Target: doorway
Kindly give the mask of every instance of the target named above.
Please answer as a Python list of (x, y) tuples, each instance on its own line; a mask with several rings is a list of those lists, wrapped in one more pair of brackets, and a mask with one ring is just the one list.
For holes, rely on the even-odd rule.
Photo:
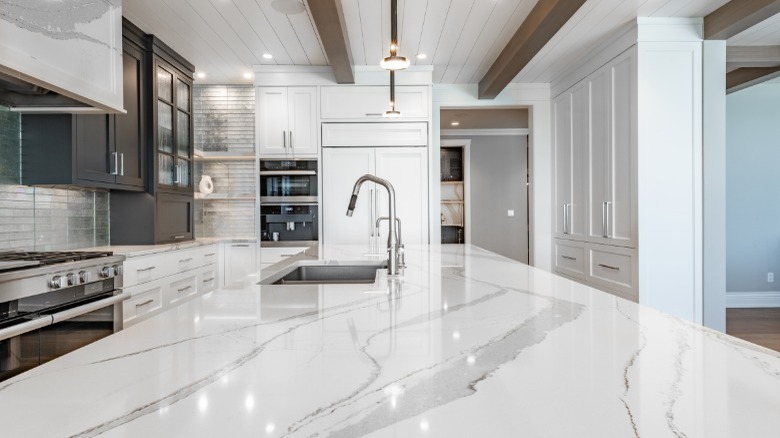
[[(463, 241), (527, 264), (530, 258), (529, 234), (528, 109), (509, 109), (442, 109), (440, 114), (441, 154), (451, 153), (448, 159), (457, 161), (456, 151), (462, 151), (463, 182), (457, 182), (459, 175), (453, 175), (447, 169), (446, 162), (441, 167), (441, 208), (443, 221), (455, 230), (442, 228), (442, 243), (448, 242), (447, 233), (457, 232), (457, 224), (462, 227)], [(457, 222), (459, 206), (463, 209), (461, 222)], [(462, 187), (462, 196), (458, 191)]]

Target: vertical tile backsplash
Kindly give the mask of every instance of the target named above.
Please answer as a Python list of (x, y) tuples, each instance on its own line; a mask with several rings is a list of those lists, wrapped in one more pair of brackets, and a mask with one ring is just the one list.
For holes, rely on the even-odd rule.
[[(224, 160), (197, 161), (195, 168), (196, 200), (195, 205), (195, 232), (197, 237), (255, 237), (257, 225), (255, 194), (257, 173), (254, 160)], [(203, 85), (194, 87), (194, 106), (195, 148), (207, 153), (212, 152), (254, 156), (255, 91), (253, 86)], [(199, 195), (197, 187), (203, 175), (211, 176), (215, 190), (209, 195)]]
[(0, 251), (16, 249), (23, 250), (55, 250), (74, 249), (105, 245), (109, 244), (109, 192), (92, 190), (32, 187), (20, 185), (20, 161), (21, 157), (20, 132), (21, 127), (19, 114), (11, 112), (0, 106)]

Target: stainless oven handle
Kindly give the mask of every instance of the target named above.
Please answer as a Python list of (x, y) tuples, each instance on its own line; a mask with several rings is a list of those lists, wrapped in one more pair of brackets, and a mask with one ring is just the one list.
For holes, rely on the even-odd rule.
[(262, 171), (262, 169), (259, 173), (260, 176), (312, 176), (316, 175), (316, 170), (289, 170), (267, 171)]
[(75, 308), (52, 314), (52, 322), (56, 324), (56, 323), (77, 317), (94, 311), (120, 302), (130, 298), (131, 294), (126, 291), (122, 291), (121, 293), (107, 298), (92, 302), (86, 304)]
[(42, 328), (52, 324), (52, 320), (51, 316), (47, 315), (22, 323), (9, 327), (0, 330), (0, 341), (2, 341), (17, 336)]

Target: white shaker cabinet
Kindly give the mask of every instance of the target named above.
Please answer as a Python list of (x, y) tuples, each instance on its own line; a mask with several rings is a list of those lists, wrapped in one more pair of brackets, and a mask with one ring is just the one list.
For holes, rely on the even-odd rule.
[[(321, 87), (321, 116), (323, 120), (335, 120), (340, 119), (388, 121), (383, 115), (385, 111), (389, 109), (389, 92), (387, 86), (325, 86)], [(395, 94), (396, 98), (396, 106), (401, 112), (401, 119), (428, 119), (430, 112), (429, 86), (396, 86)]]
[(257, 256), (257, 244), (254, 242), (224, 242), (223, 252), (224, 256), (224, 281), (223, 286), (226, 288), (239, 288), (244, 287), (249, 280), (249, 276), (258, 271)]
[(586, 163), (587, 149), (588, 91), (581, 83), (572, 90), (565, 93), (553, 102), (555, 130), (554, 135), (555, 173), (555, 233), (557, 237), (568, 238), (584, 238), (586, 229), (587, 168)]
[(636, 247), (636, 223), (633, 212), (635, 207), (635, 145), (634, 138), (635, 126), (632, 120), (634, 97), (634, 73), (632, 52), (627, 52), (592, 75), (587, 81), (590, 92), (589, 117), (590, 121), (589, 189), (590, 187), (588, 239), (595, 242), (631, 247)]
[(388, 202), (386, 189), (368, 181), (361, 189), (353, 216), (347, 218), (346, 213), (355, 181), (364, 174), (373, 174), (392, 183), (396, 193), (396, 212), (402, 223), (402, 238), (404, 243), (423, 243), (428, 241), (427, 149), (418, 147), (397, 147), (381, 148), (359, 147), (337, 148), (323, 148), (323, 243), (328, 244), (361, 244), (377, 248), (378, 252), (383, 253), (387, 238), (387, 222), (382, 223), (378, 230), (375, 226), (377, 218), (388, 216)]
[(318, 143), (317, 136), (317, 87), (258, 87), (256, 98), (256, 130), (257, 146), (260, 156), (282, 156), (291, 158), (301, 156), (316, 156)]

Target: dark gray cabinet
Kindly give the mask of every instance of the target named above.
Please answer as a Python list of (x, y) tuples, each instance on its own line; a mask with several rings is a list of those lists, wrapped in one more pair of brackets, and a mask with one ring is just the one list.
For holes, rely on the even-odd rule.
[(22, 183), (30, 185), (72, 185), (119, 190), (142, 191), (146, 190), (146, 145), (143, 133), (146, 128), (147, 102), (143, 72), (147, 62), (145, 52), (128, 38), (123, 38), (123, 82), (125, 114), (95, 115), (73, 114), (30, 114), (22, 116)]
[(148, 115), (147, 125), (142, 131), (145, 147), (148, 172), (147, 182), (148, 190), (142, 193), (123, 191), (112, 192), (110, 197), (111, 231), (111, 243), (116, 245), (127, 244), (155, 244), (189, 240), (193, 238), (194, 196), (192, 180), (193, 129), (192, 124), (192, 78), (195, 67), (154, 36), (146, 35), (135, 27), (136, 34), (148, 44), (149, 62), (140, 73), (148, 87), (148, 98), (141, 112)]

